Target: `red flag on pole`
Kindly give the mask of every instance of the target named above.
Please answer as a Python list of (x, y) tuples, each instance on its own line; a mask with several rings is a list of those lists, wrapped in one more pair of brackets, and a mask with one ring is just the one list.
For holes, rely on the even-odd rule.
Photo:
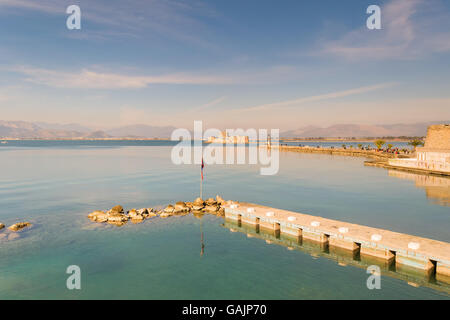
[(201, 170), (201, 178), (203, 181), (203, 172), (204, 164), (203, 159), (202, 157)]

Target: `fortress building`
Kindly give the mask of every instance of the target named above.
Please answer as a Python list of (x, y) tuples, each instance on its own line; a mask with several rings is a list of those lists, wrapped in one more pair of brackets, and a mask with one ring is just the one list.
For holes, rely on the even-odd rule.
[(218, 143), (227, 144), (225, 143), (232, 144), (245, 144), (249, 143), (249, 137), (247, 136), (228, 136), (227, 132), (223, 131), (219, 137), (214, 137), (212, 136), (208, 138), (207, 142), (210, 143)]
[(429, 170), (433, 171), (450, 173), (450, 125), (445, 124), (443, 125), (433, 125), (428, 127), (427, 135), (424, 147), (418, 147), (416, 150), (417, 157), (412, 159), (389, 159), (389, 165), (413, 168)]

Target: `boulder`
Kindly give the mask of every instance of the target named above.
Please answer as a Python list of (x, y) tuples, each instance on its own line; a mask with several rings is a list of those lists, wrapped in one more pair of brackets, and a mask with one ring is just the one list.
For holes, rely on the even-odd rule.
[(224, 204), (225, 204), (225, 200), (221, 197), (218, 195), (217, 194), (216, 199), (217, 203), (221, 205)]
[(210, 213), (214, 213), (214, 214), (219, 210), (219, 206), (215, 205), (208, 205), (203, 209), (207, 212)]
[(193, 205), (197, 206), (201, 206), (203, 207), (205, 203), (204, 202), (201, 198), (197, 198), (193, 203)]
[(109, 223), (123, 223), (127, 221), (128, 221), (129, 217), (123, 214), (116, 215), (116, 214), (114, 215), (109, 215), (108, 220)]
[(131, 209), (128, 213), (129, 218), (132, 219), (138, 220), (142, 220), (145, 218), (140, 214), (138, 213), (136, 209)]
[(28, 222), (19, 222), (9, 227), (8, 229), (12, 231), (16, 232), (23, 229), (27, 227), (31, 227), (32, 224)]
[(110, 210), (111, 212), (124, 213), (123, 207), (120, 205), (116, 205), (118, 206), (115, 206)]
[(217, 216), (224, 217), (225, 215), (225, 209), (221, 207), (217, 212)]
[(0, 230), (6, 227), (5, 226), (5, 225), (1, 223), (0, 224)]
[(211, 198), (210, 198), (206, 200), (206, 205), (209, 206), (213, 206), (217, 205), (217, 201), (215, 199)]
[(177, 212), (189, 212), (190, 208), (186, 205), (186, 203), (180, 201), (175, 204), (174, 211)]
[(174, 206), (169, 204), (164, 210), (164, 213), (169, 213), (169, 214), (174, 212), (175, 209)]
[(148, 214), (148, 209), (146, 208), (140, 208), (142, 209), (138, 209), (136, 210), (137, 214), (141, 215), (145, 215)]
[(162, 218), (166, 218), (172, 215), (172, 213), (166, 212), (164, 211), (160, 213), (160, 217)]
[(108, 220), (108, 216), (105, 212), (97, 210), (89, 214), (88, 217), (90, 219), (93, 221), (100, 222), (107, 222)]

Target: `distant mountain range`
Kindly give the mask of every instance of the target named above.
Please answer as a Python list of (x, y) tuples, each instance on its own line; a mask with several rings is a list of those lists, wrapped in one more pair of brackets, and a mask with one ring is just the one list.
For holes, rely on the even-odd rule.
[(333, 125), (325, 128), (314, 126), (309, 126), (293, 130), (283, 132), (279, 133), (281, 137), (290, 138), (317, 138), (321, 137), (338, 138), (346, 138), (353, 137), (357, 138), (378, 137), (399, 137), (403, 136), (410, 137), (421, 137), (426, 136), (427, 128), (428, 126), (433, 124), (450, 123), (450, 121), (434, 121), (432, 122), (428, 122), (409, 124), (374, 125), (342, 124)]
[(122, 139), (127, 138), (131, 139), (136, 138), (148, 139), (155, 138), (170, 138), (171, 134), (177, 127), (165, 126), (135, 125), (121, 127), (105, 130), (100, 130), (77, 124), (58, 124), (41, 122), (5, 121), (0, 120), (0, 138), (23, 139), (111, 139), (118, 138)]
[[(100, 130), (77, 124), (59, 124), (40, 122), (10, 121), (4, 121), (0, 120), (0, 138), (23, 139), (112, 139), (116, 138), (123, 139), (133, 139), (170, 138), (171, 133), (177, 128), (173, 126), (155, 126), (140, 124), (123, 126), (105, 130)], [(287, 138), (346, 138), (353, 137), (357, 138), (378, 137), (399, 137), (403, 136), (414, 137), (421, 137), (426, 135), (427, 127), (432, 124), (449, 123), (450, 121), (434, 121), (421, 123), (407, 124), (376, 125), (340, 124), (334, 125), (327, 127), (309, 126), (280, 133), (280, 137)]]

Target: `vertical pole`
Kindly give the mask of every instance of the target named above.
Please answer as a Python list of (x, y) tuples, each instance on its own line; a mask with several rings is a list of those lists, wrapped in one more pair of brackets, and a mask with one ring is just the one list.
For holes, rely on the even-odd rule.
[(200, 198), (203, 199), (202, 194), (202, 187), (203, 181), (201, 178), (200, 185)]

